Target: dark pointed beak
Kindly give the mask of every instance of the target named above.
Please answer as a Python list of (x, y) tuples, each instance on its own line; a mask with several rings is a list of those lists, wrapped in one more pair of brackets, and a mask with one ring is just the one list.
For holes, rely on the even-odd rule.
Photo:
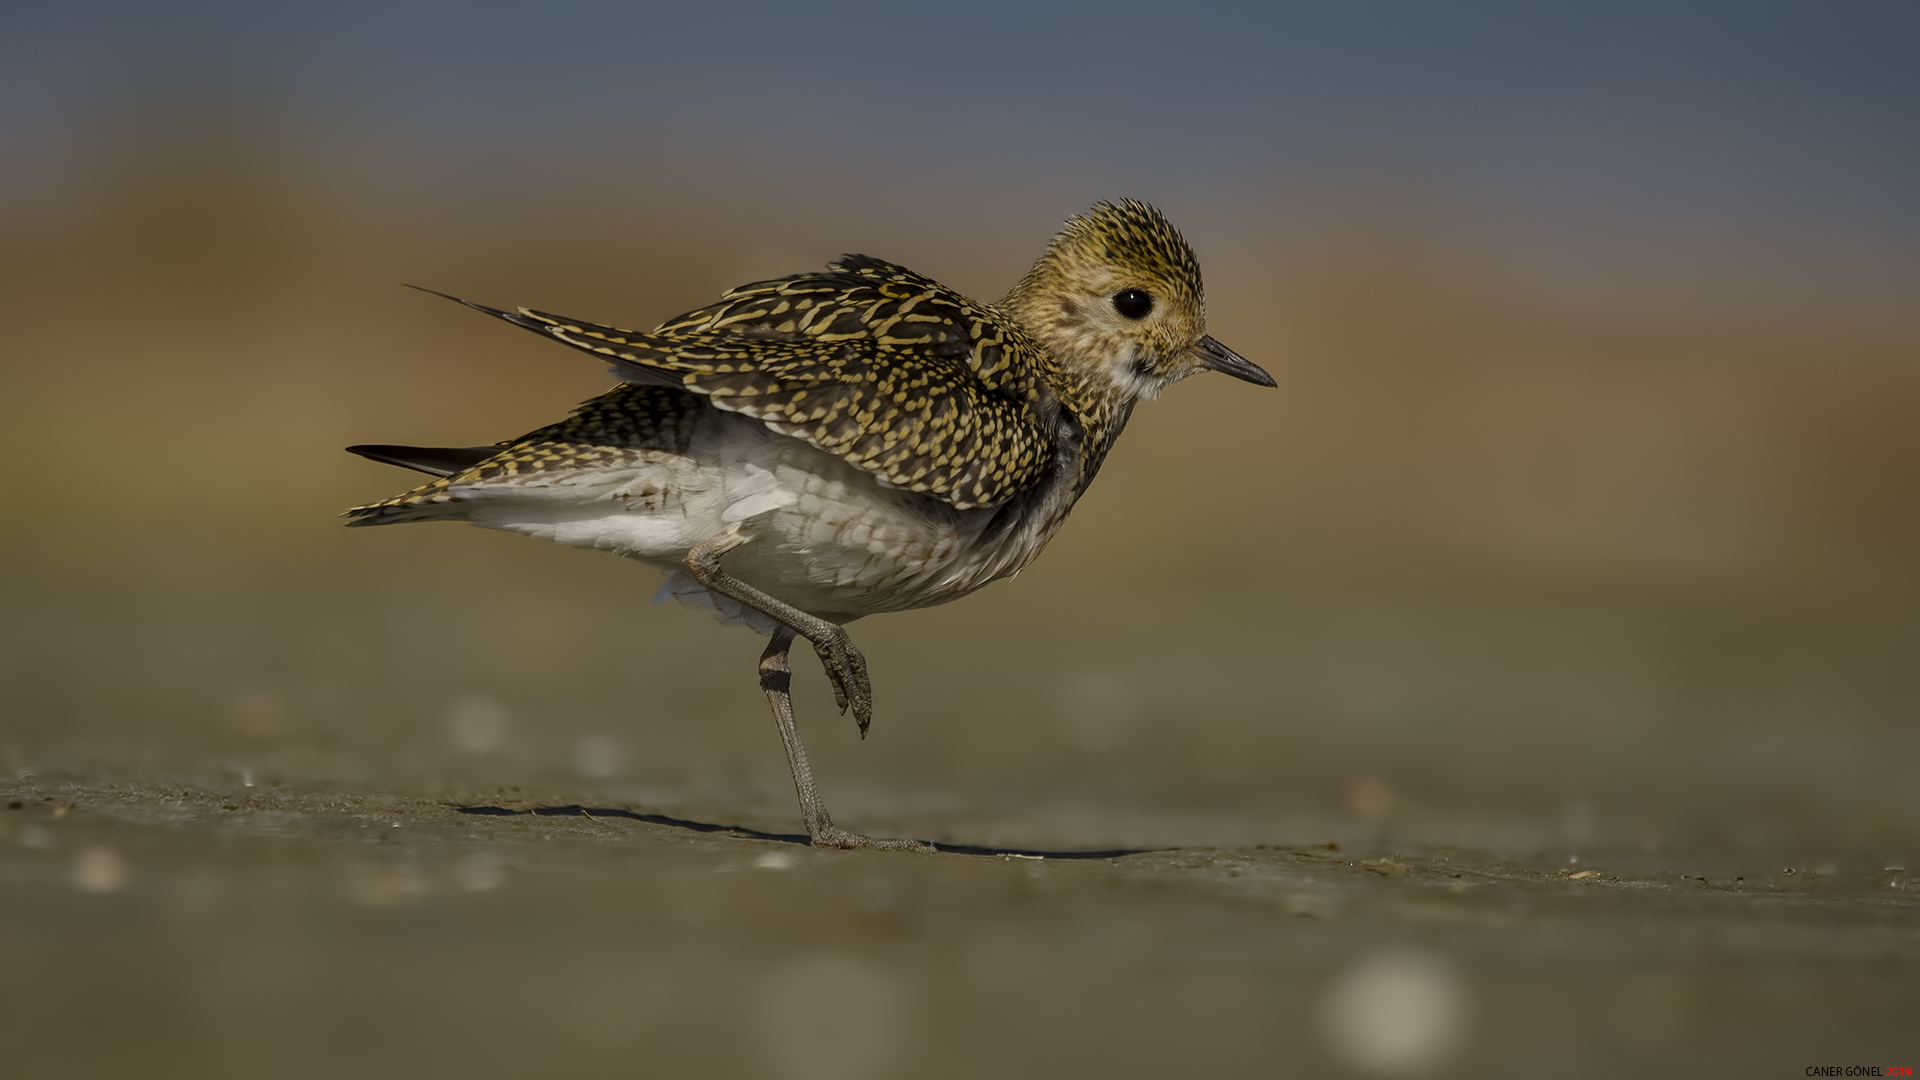
[(1204, 336), (1191, 348), (1204, 367), (1259, 386), (1276, 387), (1277, 383), (1266, 371), (1240, 356), (1229, 348), (1210, 336)]

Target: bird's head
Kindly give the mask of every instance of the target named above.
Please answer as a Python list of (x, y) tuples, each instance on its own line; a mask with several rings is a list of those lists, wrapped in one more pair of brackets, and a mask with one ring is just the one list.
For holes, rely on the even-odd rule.
[(1100, 203), (1086, 214), (1071, 219), (1002, 304), (1027, 332), (1040, 342), (1083, 390), (1121, 404), (1156, 395), (1166, 386), (1204, 370), (1219, 371), (1258, 385), (1275, 386), (1271, 376), (1206, 334), (1203, 288), (1198, 263), (1184, 239), (1155, 207), (1128, 199), (1117, 203)]

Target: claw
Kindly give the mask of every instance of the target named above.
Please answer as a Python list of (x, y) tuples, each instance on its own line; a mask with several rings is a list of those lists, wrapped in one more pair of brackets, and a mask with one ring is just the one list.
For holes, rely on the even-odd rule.
[(875, 838), (838, 828), (829, 823), (809, 831), (811, 846), (835, 848), (846, 850), (862, 849), (871, 850), (908, 851), (926, 853), (938, 853), (938, 849), (932, 845), (922, 841), (907, 839)]
[(833, 660), (827, 654), (821, 653), (821, 659), (827, 673), (835, 698), (838, 710), (843, 716), (846, 712), (849, 702), (849, 696), (845, 687), (842, 674)]
[(851, 708), (862, 738), (866, 736), (871, 720), (871, 686), (864, 657), (845, 634), (840, 634), (824, 642), (814, 644), (833, 690), (840, 712), (844, 715)]

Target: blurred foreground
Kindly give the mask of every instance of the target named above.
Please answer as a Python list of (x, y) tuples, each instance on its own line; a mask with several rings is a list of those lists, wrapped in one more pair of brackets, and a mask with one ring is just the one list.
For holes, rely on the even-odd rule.
[[(834, 852), (556, 800), (560, 793), (472, 792), (438, 799), (208, 780), (187, 789), (63, 778), (0, 786), (0, 953), (8, 964), (0, 1017), (10, 1076), (673, 1075), (849, 1080), (884, 1077), (1528, 1075), (1546, 1066), (1567, 1077), (1699, 1074), (1799, 1075), (1807, 1064), (1897, 1063), (1912, 1059), (1913, 971), (1920, 954), (1920, 879), (1909, 873), (1725, 851), (1593, 851), (1578, 861), (1359, 842), (1119, 852), (914, 856)], [(913, 828), (912, 816), (852, 819), (862, 828)], [(1043, 818), (1035, 826), (1063, 838), (1089, 829)]]

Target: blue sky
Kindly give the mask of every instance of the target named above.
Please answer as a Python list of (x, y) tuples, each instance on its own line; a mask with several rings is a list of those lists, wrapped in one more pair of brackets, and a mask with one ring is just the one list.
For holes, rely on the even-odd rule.
[(1523, 242), (1653, 244), (1920, 268), (1920, 6), (1909, 2), (1743, 3), (1344, 3), (1290, 5), (741, 3), (717, 5), (426, 3), (44, 5), (14, 13), (0, 48), (0, 133), (14, 149), (0, 171), (18, 209), (84, 178), (102, 142), (179, 130), (212, 113), (273, 129), (335, 173), (397, 200), (476, 196), (573, 174), (735, 185), (747, 197), (778, 190), (835, 192), (844, 204), (1035, 198), (1051, 217), (1098, 197), (1128, 194), (1218, 205), (1224, 217), (1357, 176), (1402, 175)]

